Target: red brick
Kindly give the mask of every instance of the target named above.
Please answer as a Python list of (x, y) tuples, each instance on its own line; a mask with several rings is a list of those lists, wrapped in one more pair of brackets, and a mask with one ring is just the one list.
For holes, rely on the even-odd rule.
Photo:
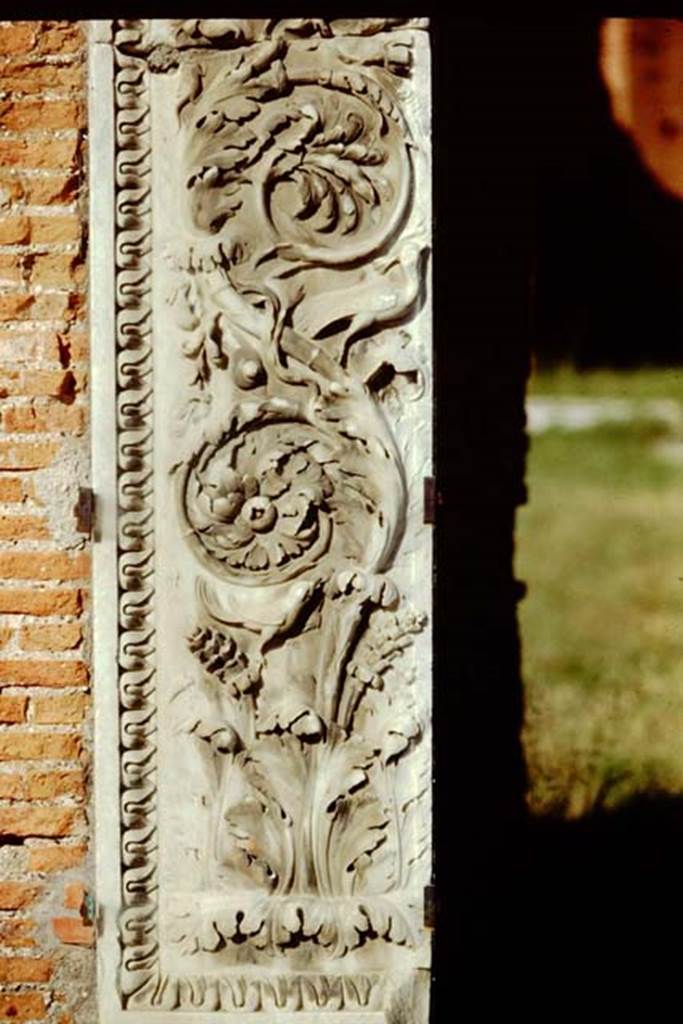
[(78, 813), (72, 809), (60, 807), (33, 807), (29, 804), (16, 804), (9, 807), (0, 807), (0, 844), (6, 836), (52, 838), (68, 836), (72, 833), (78, 819)]
[(81, 687), (88, 685), (89, 677), (88, 667), (83, 661), (67, 660), (38, 660), (13, 658), (0, 661), (0, 686), (18, 686), (22, 685), (54, 687), (64, 687), (68, 686)]
[(52, 919), (53, 929), (57, 937), (62, 943), (89, 946), (93, 945), (94, 941), (94, 927), (91, 925), (85, 925), (80, 918), (74, 917), (58, 917)]
[(29, 293), (18, 291), (8, 292), (0, 293), (0, 319), (5, 320), (12, 320), (20, 318), (28, 318), (31, 308), (35, 301), (35, 297)]
[(85, 408), (81, 406), (70, 406), (55, 402), (39, 406), (35, 404), (8, 406), (2, 411), (2, 429), (7, 433), (46, 433), (61, 432), (77, 435), (82, 434), (85, 426), (86, 416)]
[(83, 296), (77, 293), (61, 291), (44, 293), (37, 295), (22, 291), (0, 293), (0, 321), (6, 322), (72, 320), (81, 314), (83, 307)]
[(90, 555), (85, 552), (74, 555), (51, 551), (40, 552), (26, 551), (0, 551), (0, 579), (24, 579), (65, 581), (89, 577), (90, 569)]
[(84, 46), (84, 39), (82, 30), (78, 22), (69, 21), (53, 22), (40, 33), (38, 39), (38, 50), (39, 54), (62, 55), (74, 53)]
[(26, 792), (25, 777), (20, 774), (0, 772), (0, 799), (17, 800), (26, 798)]
[[(50, 362), (60, 364), (62, 375), (74, 358), (72, 351), (75, 346), (76, 352), (84, 351), (87, 359), (87, 334), (76, 329), (71, 323), (66, 331), (48, 330), (43, 326), (31, 327), (24, 333), (14, 330), (1, 330), (4, 325), (0, 324), (0, 363), (13, 364), (31, 364)], [(6, 366), (5, 371), (10, 373), (9, 381), (5, 383), (5, 390), (21, 391), (20, 366)], [(55, 369), (47, 369), (40, 367), (42, 373), (55, 374)], [(33, 254), (24, 254), (21, 259), (29, 261), (33, 259)], [(70, 260), (79, 258), (68, 255), (63, 257)], [(30, 372), (28, 365), (24, 365), (25, 372)]]
[(30, 53), (35, 48), (36, 40), (36, 24), (28, 22), (15, 22), (7, 25), (0, 25), (0, 55), (7, 56)]
[(32, 935), (35, 929), (35, 921), (28, 919), (16, 918), (0, 920), (0, 946), (5, 946), (15, 948), (30, 948), (36, 946), (36, 942)]
[(82, 882), (72, 882), (66, 884), (64, 890), (64, 908), (79, 911), (85, 902), (86, 894), (86, 889)]
[(27, 698), (20, 696), (9, 696), (4, 694), (0, 696), (0, 722), (9, 724), (14, 723), (21, 723), (25, 721), (26, 715)]
[(78, 192), (79, 182), (78, 175), (55, 172), (45, 172), (38, 178), (15, 171), (11, 175), (0, 167), (0, 201), (24, 202), (30, 206), (40, 206), (73, 202)]
[(26, 202), (31, 205), (54, 205), (70, 203), (74, 201), (78, 193), (80, 182), (78, 176), (73, 174), (51, 174), (37, 178), (32, 178), (27, 181), (24, 189)]
[(20, 201), (24, 198), (25, 194), (23, 183), (21, 179), (15, 174), (7, 174), (0, 167), (0, 205), (6, 208), (14, 202)]
[(29, 871), (46, 873), (63, 871), (82, 865), (87, 852), (86, 846), (65, 846), (51, 845), (31, 848), (29, 852)]
[(82, 105), (72, 100), (52, 100), (16, 99), (0, 101), (0, 126), (9, 131), (51, 131), (76, 128), (82, 120)]
[(37, 993), (16, 993), (12, 994), (0, 994), (0, 1021), (10, 1021), (15, 1022), (41, 1020), (45, 1018), (46, 1012), (44, 997)]
[(0, 613), (7, 614), (26, 614), (39, 616), (50, 615), (77, 615), (83, 607), (83, 594), (82, 590), (61, 588), (41, 590), (32, 590), (6, 589), (0, 588)]
[(24, 257), (5, 253), (0, 253), (0, 281), (3, 285), (10, 284), (19, 284), (23, 281), (24, 273)]
[(45, 958), (33, 957), (0, 957), (0, 983), (46, 983), (51, 979), (54, 967), (53, 961)]
[(89, 356), (89, 341), (87, 333), (75, 331), (73, 325), (64, 340), (69, 352), (71, 361), (75, 363), (84, 362), (88, 360)]
[(26, 773), (14, 773), (4, 772), (0, 773), (0, 798), (4, 799), (29, 801), (34, 800), (48, 800), (68, 796), (81, 801), (85, 795), (85, 780), (82, 770), (62, 770), (60, 771), (34, 771)]
[(46, 369), (26, 370), (21, 370), (5, 367), (0, 373), (0, 393), (4, 393), (3, 397), (10, 395), (25, 395), (33, 397), (39, 397), (44, 396), (55, 397), (69, 404), (84, 386), (84, 375), (70, 370), (50, 370)]
[(0, 540), (47, 539), (50, 535), (45, 518), (33, 516), (18, 516), (0, 515)]
[(80, 63), (66, 64), (37, 64), (19, 59), (10, 59), (5, 64), (0, 66), (0, 91), (24, 94), (35, 94), (47, 90), (60, 90), (68, 94), (84, 89), (84, 68)]
[(25, 244), (31, 239), (31, 223), (26, 216), (0, 216), (0, 245)]
[(31, 721), (41, 724), (77, 724), (83, 721), (89, 702), (86, 696), (80, 693), (52, 697), (34, 698), (31, 705)]
[(0, 440), (0, 469), (23, 470), (43, 468), (52, 463), (60, 447), (57, 442), (34, 442), (6, 441)]
[(81, 756), (82, 750), (81, 739), (77, 736), (67, 734), (47, 733), (29, 733), (17, 731), (0, 732), (0, 760), (43, 760), (47, 759), (64, 760), (77, 760)]
[(32, 263), (31, 272), (31, 283), (55, 287), (69, 287), (82, 284), (85, 279), (85, 267), (80, 254), (58, 253), (37, 254)]
[(69, 170), (75, 166), (78, 149), (78, 138), (47, 138), (34, 140), (23, 138), (0, 138), (0, 163), (7, 167), (23, 167), (33, 170), (51, 170), (58, 171)]
[(71, 321), (80, 315), (84, 307), (83, 296), (74, 292), (57, 291), (35, 295), (22, 292), (6, 293), (0, 296), (0, 320), (6, 323), (16, 323), (24, 321)]
[(20, 881), (0, 881), (0, 909), (5, 910), (17, 910), (22, 909), (33, 904), (42, 890), (42, 886)]
[(21, 502), (23, 498), (23, 491), (21, 479), (17, 477), (10, 477), (0, 476), (0, 502), (14, 503)]
[(20, 630), (20, 646), (27, 651), (50, 651), (54, 652), (74, 649), (82, 642), (82, 629), (78, 623), (53, 623), (25, 626)]
[(30, 219), (29, 236), (32, 242), (38, 244), (66, 244), (80, 242), (83, 232), (83, 226), (80, 217), (76, 214), (65, 214), (50, 216), (35, 216)]

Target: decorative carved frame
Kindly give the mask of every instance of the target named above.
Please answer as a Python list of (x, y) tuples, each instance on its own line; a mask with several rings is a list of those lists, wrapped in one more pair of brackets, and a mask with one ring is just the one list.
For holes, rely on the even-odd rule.
[[(161, 971), (157, 915), (158, 904), (155, 636), (154, 437), (152, 256), (152, 165), (150, 78), (154, 71), (164, 72), (184, 48), (219, 47), (210, 31), (204, 36), (197, 22), (191, 41), (166, 22), (117, 22), (93, 24), (91, 52), (91, 319), (93, 335), (94, 487), (98, 502), (98, 521), (94, 556), (95, 594), (96, 775), (100, 985), (102, 1024), (159, 1020), (158, 1011), (172, 1011), (175, 1021), (196, 1021), (199, 1010), (234, 1020), (286, 1020), (295, 1011), (301, 1024), (320, 1019), (368, 1024), (395, 1018), (426, 1024), (428, 959), (415, 961), (411, 983), (397, 985), (380, 970), (338, 974), (295, 972), (239, 977), (168, 976)], [(380, 574), (391, 562), (395, 545), (376, 559)]]

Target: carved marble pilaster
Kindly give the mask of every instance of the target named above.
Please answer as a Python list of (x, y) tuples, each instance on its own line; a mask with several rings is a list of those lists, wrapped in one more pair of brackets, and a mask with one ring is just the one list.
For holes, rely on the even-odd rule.
[[(113, 56), (115, 344), (116, 406), (116, 513), (118, 748), (118, 835), (100, 841), (100, 866), (111, 863), (119, 881), (116, 908), (103, 907), (103, 930), (120, 955), (102, 990), (103, 1021), (147, 1020), (152, 1011), (237, 1015), (245, 1020), (307, 1019), (426, 1022), (431, 937), (424, 916), (424, 891), (430, 880), (430, 538), (422, 510), (423, 477), (430, 473), (429, 162), (429, 61), (426, 25), (418, 19), (194, 20), (114, 23), (92, 45), (110, 47)], [(113, 684), (99, 667), (97, 687)]]

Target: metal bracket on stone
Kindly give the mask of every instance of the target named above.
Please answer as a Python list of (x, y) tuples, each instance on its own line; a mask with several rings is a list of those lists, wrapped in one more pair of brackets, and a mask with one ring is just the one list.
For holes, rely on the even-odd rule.
[(94, 493), (91, 488), (86, 488), (80, 487), (77, 500), (74, 510), (77, 531), (91, 537), (93, 532), (95, 512), (95, 498)]
[(436, 514), (438, 505), (441, 503), (441, 497), (437, 492), (435, 476), (424, 477), (424, 524), (433, 525), (436, 523)]
[(423, 906), (424, 922), (424, 926), (429, 929), (434, 929), (436, 924), (436, 900), (435, 887), (431, 885), (424, 886), (424, 901)]

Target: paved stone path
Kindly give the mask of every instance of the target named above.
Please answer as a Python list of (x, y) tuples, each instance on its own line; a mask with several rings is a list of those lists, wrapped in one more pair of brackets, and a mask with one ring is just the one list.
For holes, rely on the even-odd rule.
[(531, 434), (539, 433), (553, 427), (561, 427), (568, 430), (584, 430), (604, 422), (624, 422), (637, 417), (661, 421), (673, 428), (683, 430), (683, 404), (673, 399), (653, 399), (635, 400), (614, 398), (552, 397), (533, 396), (526, 400), (527, 428)]

